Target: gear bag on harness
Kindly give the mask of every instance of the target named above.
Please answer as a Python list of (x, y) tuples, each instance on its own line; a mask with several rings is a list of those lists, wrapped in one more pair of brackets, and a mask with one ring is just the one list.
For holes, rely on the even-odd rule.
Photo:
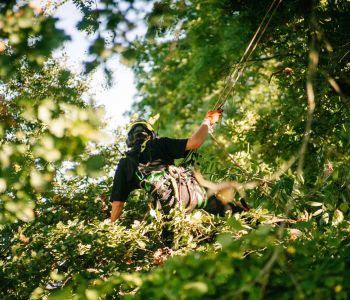
[(186, 212), (190, 212), (197, 208), (201, 208), (205, 207), (207, 200), (207, 194), (205, 190), (198, 182), (194, 176), (191, 168), (187, 167), (170, 165), (164, 167), (159, 170), (152, 170), (151, 164), (143, 165), (141, 163), (138, 169), (141, 176), (141, 186), (148, 192), (152, 199), (153, 205), (158, 209), (162, 211), (166, 214), (173, 208), (177, 206), (183, 208)]

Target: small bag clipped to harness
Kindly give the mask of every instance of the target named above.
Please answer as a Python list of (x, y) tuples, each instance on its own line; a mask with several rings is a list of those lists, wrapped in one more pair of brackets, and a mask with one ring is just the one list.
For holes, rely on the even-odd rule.
[[(142, 178), (141, 183), (142, 187), (149, 193), (153, 201), (153, 205), (167, 215), (171, 209), (177, 206), (185, 210), (187, 213), (192, 211), (196, 208), (200, 208), (206, 206), (207, 195), (205, 190), (194, 177), (191, 169), (181, 166), (175, 166), (171, 165), (163, 168), (163, 169), (156, 171), (150, 171), (147, 175)], [(140, 166), (139, 171), (143, 174), (147, 173), (144, 168), (149, 169), (149, 166)]]

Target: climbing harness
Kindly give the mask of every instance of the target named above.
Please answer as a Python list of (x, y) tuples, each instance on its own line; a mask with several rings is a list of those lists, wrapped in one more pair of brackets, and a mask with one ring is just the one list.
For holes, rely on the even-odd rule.
[(196, 208), (201, 208), (206, 206), (207, 198), (206, 190), (201, 186), (195, 178), (191, 169), (180, 166), (169, 165), (162, 169), (157, 171), (157, 170), (150, 172), (149, 175), (145, 176), (141, 179), (141, 185), (149, 194), (152, 199), (153, 206), (162, 211), (166, 214), (168, 214), (170, 210), (175, 207), (180, 207), (187, 213), (192, 211)]

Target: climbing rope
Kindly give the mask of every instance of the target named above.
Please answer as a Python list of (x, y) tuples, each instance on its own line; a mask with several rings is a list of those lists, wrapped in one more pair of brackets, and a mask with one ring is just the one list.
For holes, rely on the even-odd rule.
[[(218, 99), (213, 108), (213, 110), (217, 110), (222, 108), (226, 102), (229, 96), (232, 92), (236, 84), (240, 78), (243, 73), (246, 66), (252, 54), (257, 47), (261, 39), (272, 19), (274, 15), (282, 1), (283, 0), (273, 0), (265, 14), (257, 29), (251, 39), (245, 50), (238, 63), (233, 66), (229, 74), (226, 78), (225, 82), (224, 87)], [(242, 168), (233, 157), (226, 149), (222, 148), (225, 153), (226, 153), (230, 160), (245, 176), (250, 177), (247, 171)], [(217, 145), (221, 145), (220, 144), (211, 131), (210, 134), (212, 138)], [(255, 177), (253, 179), (265, 182), (269, 182), (268, 180)]]
[(227, 100), (228, 97), (232, 92), (236, 84), (243, 73), (246, 66), (252, 54), (256, 48), (267, 28), (271, 20), (280, 4), (283, 0), (273, 0), (249, 43), (238, 64), (235, 65), (230, 72), (225, 81), (224, 87), (218, 99), (213, 108), (213, 110), (221, 109)]
[[(258, 45), (270, 22), (275, 13), (279, 6), (282, 0), (273, 0), (254, 34), (246, 48), (238, 63), (234, 65), (231, 70), (225, 81), (224, 87), (218, 99), (213, 108), (213, 110), (221, 109), (226, 102), (229, 96), (232, 92), (236, 84), (243, 73), (246, 66), (252, 54)], [(184, 160), (182, 164), (186, 164), (195, 151), (191, 150), (188, 154)], [(234, 163), (238, 169), (247, 175), (247, 173), (238, 163), (234, 161)], [(209, 132), (214, 141), (217, 142), (217, 141), (213, 135), (212, 131)], [(227, 153), (231, 160), (233, 159), (231, 154)]]

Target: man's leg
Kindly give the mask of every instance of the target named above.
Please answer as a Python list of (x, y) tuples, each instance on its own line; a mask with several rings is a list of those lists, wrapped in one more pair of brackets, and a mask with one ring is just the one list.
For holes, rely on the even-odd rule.
[(207, 204), (204, 208), (204, 210), (210, 213), (215, 215), (224, 216), (226, 211), (231, 211), (234, 213), (238, 212), (239, 213), (250, 210), (247, 204), (243, 198), (240, 202), (242, 206), (242, 207), (239, 206), (232, 203), (224, 204), (214, 195), (213, 195), (209, 198), (208, 199)]

